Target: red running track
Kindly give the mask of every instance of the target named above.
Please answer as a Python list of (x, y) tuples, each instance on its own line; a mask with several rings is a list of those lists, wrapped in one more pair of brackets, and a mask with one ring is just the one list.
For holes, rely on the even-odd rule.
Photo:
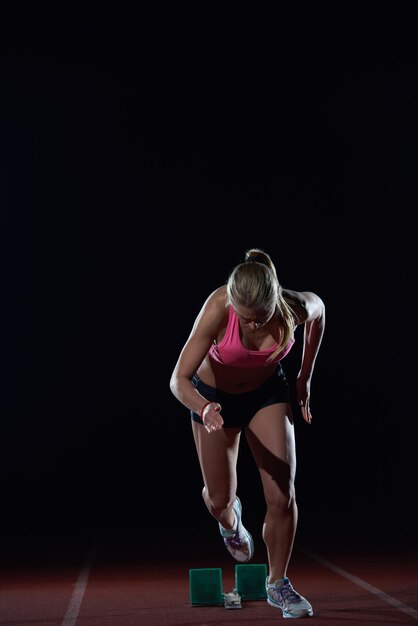
[[(234, 586), (235, 563), (217, 539), (199, 546), (195, 544), (186, 550), (187, 541), (179, 537), (168, 546), (165, 555), (161, 554), (162, 537), (150, 537), (147, 548), (129, 537), (103, 538), (90, 542), (64, 539), (52, 546), (38, 545), (38, 550), (24, 550), (2, 568), (0, 583), (0, 624), (14, 626), (205, 626), (231, 624), (269, 626), (283, 619), (280, 611), (268, 605), (266, 601), (243, 602), (243, 609), (226, 610), (222, 607), (193, 607), (189, 604), (189, 568), (222, 567), (223, 591), (231, 591)], [(418, 576), (416, 551), (409, 548), (398, 549), (381, 546), (340, 549), (322, 542), (321, 547), (296, 545), (289, 574), (294, 587), (311, 601), (315, 615), (308, 620), (311, 625), (354, 626), (358, 624), (391, 626), (418, 623)], [(263, 548), (259, 547), (253, 559), (254, 563), (266, 563)], [(160, 545), (160, 554), (155, 553), (155, 545)]]

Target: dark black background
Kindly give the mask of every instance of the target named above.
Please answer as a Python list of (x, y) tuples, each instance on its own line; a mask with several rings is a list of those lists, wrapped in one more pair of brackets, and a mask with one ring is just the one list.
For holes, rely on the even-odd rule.
[[(284, 287), (318, 292), (327, 305), (327, 327), (312, 383), (313, 425), (307, 426), (297, 414), (299, 536), (331, 534), (346, 543), (376, 536), (384, 540), (410, 538), (415, 528), (416, 452), (416, 221), (418, 21), (406, 10), (357, 11), (246, 9), (163, 7), (151, 9), (88, 7), (31, 8), (14, 6), (0, 11), (0, 75), (1, 395), (0, 473), (3, 535), (29, 535), (37, 531), (146, 532), (148, 538), (168, 528), (198, 526), (215, 532), (200, 498), (201, 482), (187, 411), (169, 392), (169, 376), (206, 295), (223, 282), (248, 247), (260, 246), (272, 256)], [(257, 475), (243, 440), (238, 492), (255, 524), (262, 517), (263, 504)], [(301, 352), (300, 340), (284, 364), (291, 380), (296, 374)]]

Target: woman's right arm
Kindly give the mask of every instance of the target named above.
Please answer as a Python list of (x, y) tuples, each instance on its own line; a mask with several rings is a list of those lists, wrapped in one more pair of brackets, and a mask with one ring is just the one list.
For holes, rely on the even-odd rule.
[(190, 381), (207, 354), (213, 342), (217, 337), (221, 328), (225, 323), (227, 312), (225, 306), (225, 288), (221, 287), (212, 293), (206, 301), (196, 319), (191, 332), (180, 354), (170, 379), (170, 388), (174, 396), (186, 407), (199, 415), (207, 400), (197, 390)]

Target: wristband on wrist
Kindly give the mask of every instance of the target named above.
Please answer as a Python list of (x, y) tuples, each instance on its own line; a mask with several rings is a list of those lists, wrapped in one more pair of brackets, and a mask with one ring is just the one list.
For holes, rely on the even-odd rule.
[(212, 401), (206, 401), (202, 408), (201, 407), (200, 413), (200, 417), (202, 420), (203, 422), (203, 413), (205, 408), (210, 404), (212, 404)]

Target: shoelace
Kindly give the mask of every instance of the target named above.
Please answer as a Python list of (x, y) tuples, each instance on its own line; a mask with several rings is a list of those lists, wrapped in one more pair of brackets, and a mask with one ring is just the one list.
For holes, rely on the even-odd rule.
[(288, 582), (287, 584), (280, 588), (277, 588), (278, 593), (281, 597), (283, 601), (284, 602), (289, 604), (295, 601), (299, 601), (300, 600), (300, 596), (293, 588)]
[(237, 549), (241, 547), (242, 547), (243, 543), (240, 537), (239, 532), (237, 532), (232, 536), (230, 537), (226, 537), (225, 540), (232, 548)]

